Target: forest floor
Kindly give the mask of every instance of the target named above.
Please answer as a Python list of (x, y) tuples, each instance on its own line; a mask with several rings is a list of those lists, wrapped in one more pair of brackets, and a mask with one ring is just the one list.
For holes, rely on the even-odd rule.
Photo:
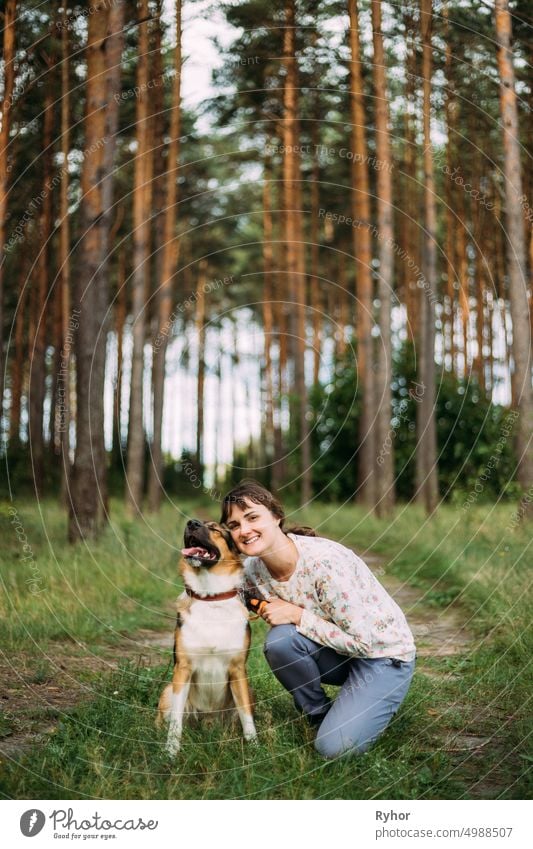
[[(254, 753), (242, 743), (238, 729), (210, 727), (188, 729), (179, 762), (170, 765), (163, 752), (164, 737), (152, 725), (161, 684), (170, 679), (174, 591), (164, 594), (158, 620), (147, 627), (113, 627), (112, 634), (78, 635), (71, 627), (68, 639), (36, 639), (31, 630), (0, 656), (0, 759), (0, 790), (6, 798), (313, 798), (399, 798), (517, 798), (531, 793), (526, 774), (533, 758), (525, 747), (525, 698), (523, 658), (517, 655), (516, 639), (503, 650), (503, 666), (495, 662), (502, 654), (501, 633), (487, 622), (467, 594), (458, 590), (455, 574), (436, 584), (433, 575), (412, 567), (413, 546), (400, 555), (398, 543), (391, 558), (391, 543), (373, 535), (377, 548), (388, 548), (388, 555), (356, 547), (407, 615), (417, 643), (417, 670), (409, 696), (388, 731), (363, 759), (325, 764), (312, 750), (312, 732), (294, 711), (290, 699), (268, 671), (261, 651), (264, 623), (255, 622), (249, 673), (258, 699), (257, 724), (262, 743)], [(471, 574), (466, 584), (473, 593)]]
[[(0, 688), (3, 703), (4, 737), (0, 741), (0, 756), (14, 760), (35, 745), (45, 744), (49, 736), (55, 733), (59, 720), (84, 702), (95, 697), (95, 680), (117, 670), (126, 659), (139, 667), (158, 667), (169, 662), (172, 653), (173, 633), (171, 629), (161, 632), (143, 629), (111, 645), (104, 643), (90, 646), (62, 643), (52, 644), (45, 652), (28, 654), (24, 652), (0, 659)], [(417, 674), (427, 677), (435, 685), (457, 678), (457, 674), (438, 663), (438, 658), (460, 657), (472, 649), (474, 637), (465, 627), (466, 613), (457, 605), (449, 605), (436, 622), (434, 611), (423, 607), (421, 590), (390, 576), (383, 583), (406, 614), (417, 645)], [(433, 727), (435, 745), (444, 751), (459, 756), (467, 754), (463, 761), (472, 760), (472, 769), (476, 771), (475, 762), (482, 748), (499, 746), (499, 741), (494, 737), (487, 737), (468, 727), (451, 734), (439, 726), (437, 709), (428, 709), (428, 720)], [(475, 793), (484, 799), (505, 788), (494, 780), (479, 779)], [(366, 554), (365, 560), (371, 568), (384, 567), (384, 558)], [(468, 707), (455, 701), (454, 708), (464, 710)], [(169, 604), (168, 612), (171, 617), (173, 605)]]

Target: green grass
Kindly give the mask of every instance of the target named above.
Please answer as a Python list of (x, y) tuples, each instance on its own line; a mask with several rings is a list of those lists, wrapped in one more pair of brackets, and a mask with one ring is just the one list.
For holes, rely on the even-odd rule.
[[(256, 719), (260, 740), (258, 747), (244, 745), (238, 728), (217, 723), (186, 727), (181, 754), (171, 763), (163, 751), (165, 732), (155, 730), (153, 719), (162, 683), (169, 680), (169, 664), (151, 668), (125, 661), (117, 673), (89, 675), (95, 698), (69, 712), (62, 711), (54, 733), (16, 762), (3, 762), (0, 791), (5, 797), (24, 798), (384, 798), (468, 798), (485, 794), (507, 799), (532, 796), (531, 748), (527, 746), (530, 692), (527, 683), (533, 649), (530, 622), (531, 596), (530, 533), (524, 528), (508, 532), (511, 510), (507, 507), (443, 508), (429, 522), (417, 508), (399, 509), (392, 521), (377, 520), (358, 508), (322, 505), (290, 517), (316, 526), (320, 532), (354, 547), (362, 555), (371, 550), (386, 557), (384, 581), (389, 573), (418, 587), (426, 622), (436, 621), (450, 603), (459, 604), (477, 640), (472, 649), (457, 657), (424, 660), (424, 669), (440, 673), (436, 680), (419, 670), (404, 705), (384, 736), (364, 757), (324, 763), (313, 750), (312, 734), (268, 669), (261, 652), (263, 622), (255, 622), (249, 672), (257, 700)], [(36, 596), (28, 590), (18, 542), (6, 510), (2, 512), (9, 561), (2, 571), (4, 586), (0, 639), (5, 652), (51, 653), (66, 640), (112, 645), (118, 634), (140, 628), (172, 628), (168, 615), (169, 601), (177, 595), (176, 555), (185, 515), (194, 515), (196, 506), (181, 503), (182, 514), (167, 504), (159, 517), (133, 523), (126, 521), (118, 504), (113, 506), (113, 524), (95, 545), (73, 548), (65, 544), (65, 517), (55, 505), (46, 501), (40, 514), (29, 503), (16, 505), (46, 590)], [(491, 742), (474, 753), (449, 750), (442, 740), (458, 732), (482, 736)], [(47, 681), (50, 671), (44, 659), (31, 671), (36, 684)], [(13, 716), (0, 713), (0, 733), (9, 734)]]

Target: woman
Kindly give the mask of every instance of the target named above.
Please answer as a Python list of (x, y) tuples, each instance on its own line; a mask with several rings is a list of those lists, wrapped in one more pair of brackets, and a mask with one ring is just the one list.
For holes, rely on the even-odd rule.
[[(296, 707), (318, 728), (315, 747), (322, 756), (329, 758), (364, 752), (384, 730), (407, 694), (415, 666), (415, 644), (403, 613), (360, 558), (341, 544), (318, 536), (309, 528), (284, 529), (285, 516), (280, 502), (258, 482), (244, 480), (223, 498), (221, 521), (229, 530), (239, 550), (245, 555), (246, 583), (257, 588), (269, 600), (262, 615), (271, 627), (264, 646), (266, 660), (279, 681), (293, 696)], [(337, 697), (332, 703), (322, 688), (322, 683), (342, 685)]]

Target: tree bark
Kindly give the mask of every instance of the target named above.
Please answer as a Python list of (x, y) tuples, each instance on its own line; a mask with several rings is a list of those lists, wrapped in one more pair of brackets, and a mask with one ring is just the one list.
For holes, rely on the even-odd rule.
[(262, 311), (263, 315), (264, 357), (265, 418), (264, 423), (264, 454), (263, 463), (270, 468), (274, 458), (274, 426), (273, 403), (273, 374), (272, 355), (273, 319), (273, 231), (271, 189), (272, 183), (271, 158), (267, 153), (264, 164), (263, 203), (263, 285)]
[(375, 448), (374, 417), (375, 406), (372, 361), (372, 313), (373, 287), (371, 267), (372, 255), (371, 220), (367, 148), (365, 128), (366, 120), (365, 116), (363, 82), (357, 0), (349, 0), (351, 69), (350, 78), (350, 92), (352, 135), (352, 203), (353, 217), (359, 224), (353, 228), (354, 240), (354, 254), (356, 262), (356, 325), (358, 377), (362, 398), (359, 437), (359, 476), (357, 498), (361, 503), (373, 508), (376, 502), (374, 466)]
[(404, 115), (405, 141), (405, 245), (406, 255), (401, 260), (407, 322), (408, 339), (412, 342), (418, 338), (419, 330), (419, 302), (416, 281), (413, 271), (409, 267), (410, 259), (415, 267), (420, 268), (419, 234), (418, 219), (421, 202), (417, 173), (416, 116), (419, 111), (416, 94), (416, 84), (419, 74), (415, 36), (415, 22), (412, 8), (408, 3), (403, 13), (406, 43), (406, 57), (405, 62), (406, 78), (405, 95), (407, 106)]
[[(287, 370), (287, 338), (285, 293), (282, 284), (281, 269), (283, 264), (280, 258), (280, 252), (282, 248), (279, 232), (279, 220), (273, 217), (273, 261), (275, 267), (272, 280), (273, 304), (273, 322), (277, 344), (277, 361), (273, 370), (273, 381), (276, 387), (273, 391), (274, 445), (274, 454), (271, 477), (271, 489), (276, 492), (282, 485), (286, 474), (286, 455), (284, 449), (282, 410), (286, 391), (286, 384), (285, 377)], [(283, 206), (283, 202), (276, 193), (278, 211)], [(274, 184), (280, 190), (280, 181), (278, 180)]]
[(49, 302), (50, 278), (50, 241), (52, 229), (52, 187), (53, 151), (52, 146), (53, 136), (54, 106), (53, 87), (51, 86), (52, 62), (48, 62), (48, 86), (45, 96), (43, 123), (43, 154), (42, 211), (40, 219), (40, 248), (37, 266), (37, 322), (30, 367), (29, 428), (30, 452), (35, 490), (37, 495), (42, 495), (44, 483), (44, 409), (46, 378), (46, 354), (47, 322), (52, 318)]
[[(447, 293), (447, 310), (448, 314), (447, 327), (446, 352), (450, 359), (450, 370), (453, 374), (457, 374), (455, 340), (455, 311), (456, 307), (455, 288), (455, 275), (456, 261), (455, 256), (456, 234), (456, 226), (451, 179), (445, 179), (446, 221), (446, 271)], [(448, 172), (452, 174), (455, 148), (455, 118), (457, 106), (453, 76), (453, 64), (452, 47), (449, 41), (449, 28), (448, 5), (444, 9), (446, 47), (445, 58), (446, 91), (445, 104), (445, 118), (447, 131), (446, 160)]]
[(4, 88), (3, 99), (0, 105), (1, 116), (0, 137), (0, 415), (3, 408), (4, 380), (4, 315), (3, 311), (4, 299), (3, 284), (5, 257), (5, 222), (8, 208), (9, 176), (13, 164), (10, 160), (8, 148), (11, 122), (10, 115), (12, 105), (14, 85), (15, 29), (16, 12), (17, 4), (16, 0), (6, 0), (3, 25), (3, 57)]
[[(311, 147), (313, 152), (310, 196), (311, 214), (311, 224), (310, 228), (311, 246), (310, 302), (312, 315), (313, 385), (318, 384), (321, 358), (321, 329), (323, 322), (321, 288), (319, 273), (320, 249), (320, 220), (319, 215), (320, 193), (320, 169), (319, 158), (316, 153), (319, 143), (320, 111), (319, 78), (315, 83), (316, 87), (313, 92), (313, 120), (311, 126)], [(318, 35), (315, 29), (313, 35), (313, 44), (315, 48)]]
[(144, 348), (146, 319), (145, 313), (149, 274), (150, 215), (151, 210), (150, 165), (150, 122), (148, 81), (149, 77), (149, 32), (148, 25), (149, 9), (148, 0), (140, 0), (138, 5), (139, 37), (136, 85), (139, 90), (136, 107), (136, 128), (137, 148), (134, 172), (133, 216), (133, 272), (132, 279), (133, 346), (132, 357), (127, 460), (126, 498), (126, 510), (130, 518), (141, 513), (144, 482), (144, 459), (145, 447), (143, 413)]
[(62, 345), (60, 369), (58, 379), (58, 424), (61, 458), (61, 471), (60, 500), (65, 503), (70, 473), (70, 426), (71, 416), (70, 381), (71, 347), (68, 338), (71, 306), (70, 277), (70, 224), (68, 208), (68, 190), (69, 186), (68, 163), (68, 155), (70, 148), (70, 85), (69, 62), (69, 34), (66, 1), (62, 6), (61, 53), (62, 57), (61, 72), (61, 141), (62, 163), (60, 191), (59, 283), (61, 292)]
[(379, 274), (378, 293), (380, 305), (378, 353), (376, 379), (376, 417), (379, 453), (376, 458), (376, 509), (379, 516), (390, 515), (394, 506), (394, 457), (392, 439), (389, 449), (387, 438), (390, 431), (392, 408), (392, 363), (391, 316), (394, 269), (394, 243), (392, 195), (392, 161), (389, 128), (389, 116), (381, 15), (381, 0), (372, 0), (372, 19), (374, 54), (373, 74), (376, 99), (375, 111), (376, 133), (376, 157), (378, 161), (377, 182), (377, 223), (379, 234), (378, 256), (379, 260)]
[(434, 358), (435, 336), (435, 323), (434, 306), (436, 295), (437, 256), (436, 251), (436, 213), (433, 156), (430, 132), (430, 108), (432, 65), (431, 39), (432, 31), (432, 9), (431, 0), (421, 0), (420, 11), (423, 52), (422, 64), (423, 92), (424, 164), (424, 240), (422, 261), (423, 285), (419, 292), (420, 304), (420, 326), (418, 368), (418, 380), (421, 387), (421, 395), (417, 405), (417, 431), (418, 441), (416, 458), (417, 484), (417, 499), (423, 504), (428, 515), (436, 509), (438, 501), (437, 449), (435, 413), (435, 362)]
[(118, 259), (118, 268), (117, 291), (115, 305), (115, 328), (117, 343), (117, 367), (114, 390), (113, 415), (113, 449), (120, 458), (122, 454), (122, 388), (124, 328), (126, 321), (127, 313), (125, 253), (125, 247), (121, 246)]
[(172, 292), (178, 257), (179, 243), (176, 236), (177, 202), (178, 198), (177, 173), (180, 148), (181, 116), (181, 79), (182, 65), (181, 42), (182, 29), (181, 18), (181, 0), (176, 0), (176, 45), (174, 51), (174, 74), (172, 92), (172, 109), (170, 119), (170, 138), (168, 149), (164, 222), (163, 252), (160, 283), (158, 295), (158, 333), (154, 336), (152, 375), (153, 397), (153, 425), (152, 460), (149, 473), (148, 502), (150, 511), (159, 510), (162, 490), (161, 476), (163, 464), (161, 440), (164, 402), (165, 358), (168, 343), (169, 323), (172, 307)]
[(95, 537), (100, 532), (108, 514), (104, 423), (104, 388), (109, 292), (107, 278), (109, 243), (111, 190), (109, 181), (115, 145), (115, 134), (108, 135), (112, 122), (108, 111), (111, 100), (118, 104), (118, 77), (111, 73), (108, 50), (117, 58), (112, 49), (113, 40), (121, 36), (111, 28), (118, 25), (105, 0), (93, 6), (88, 22), (87, 71), (87, 99), (85, 125), (85, 152), (82, 174), (82, 238), (76, 290), (76, 306), (69, 317), (69, 324), (75, 337), (76, 365), (76, 448), (69, 493), (70, 499), (69, 539), (73, 541)]
[(452, 194), (455, 200), (454, 204), (457, 218), (456, 233), (456, 258), (458, 275), (459, 295), (459, 304), (462, 333), (462, 342), (463, 364), (462, 375), (465, 381), (468, 377), (469, 354), (468, 349), (469, 334), (468, 332), (469, 322), (469, 283), (467, 249), (467, 226), (464, 191), (460, 185)]
[(197, 376), (197, 422), (196, 445), (196, 459), (199, 472), (202, 482), (204, 477), (204, 398), (205, 374), (205, 345), (206, 337), (205, 314), (205, 285), (207, 278), (207, 265), (206, 260), (202, 259), (199, 264), (196, 304), (196, 316), (195, 320), (198, 345)]
[(292, 302), (291, 319), (291, 334), (294, 341), (294, 376), (295, 402), (292, 406), (291, 415), (294, 435), (299, 448), (299, 466), (300, 496), (302, 504), (306, 504), (311, 498), (311, 463), (309, 429), (307, 414), (307, 391), (305, 378), (306, 324), (305, 320), (306, 300), (305, 256), (303, 238), (301, 203), (298, 113), (298, 73), (296, 53), (296, 35), (295, 0), (286, 0), (285, 9), (283, 62), (285, 69), (284, 96), (283, 139), (285, 149), (283, 163), (285, 231), (287, 250), (287, 267), (290, 297)]
[(519, 516), (531, 518), (533, 514), (533, 396), (531, 380), (531, 326), (529, 316), (528, 289), (523, 214), (520, 200), (522, 196), (522, 183), (518, 121), (513, 61), (511, 46), (512, 31), (508, 0), (495, 0), (495, 21), (498, 65), (500, 80), (500, 108), (503, 139), (506, 214), (507, 262), (512, 330), (512, 352), (514, 367), (511, 376), (516, 409), (519, 415), (514, 428), (517, 463), (517, 478), (522, 490), (522, 495)]
[(10, 431), (9, 435), (10, 443), (20, 444), (21, 406), (24, 377), (25, 358), (24, 353), (24, 332), (25, 314), (28, 290), (28, 286), (26, 277), (27, 271), (26, 265), (22, 264), (19, 277), (19, 295), (16, 309), (15, 328), (15, 347), (12, 365), (12, 372), (11, 387), (12, 395), (10, 417)]

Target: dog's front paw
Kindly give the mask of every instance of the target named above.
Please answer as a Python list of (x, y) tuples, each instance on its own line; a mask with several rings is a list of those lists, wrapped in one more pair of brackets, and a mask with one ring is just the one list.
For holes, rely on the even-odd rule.
[(165, 749), (168, 755), (174, 757), (178, 753), (180, 749), (181, 739), (181, 733), (179, 729), (175, 728), (171, 726), (168, 735), (166, 744)]
[(257, 733), (252, 715), (245, 714), (241, 716), (241, 720), (243, 732), (244, 739), (248, 742), (253, 743), (257, 743)]
[(258, 736), (255, 727), (251, 727), (244, 730), (244, 738), (247, 743), (254, 745), (258, 745)]

